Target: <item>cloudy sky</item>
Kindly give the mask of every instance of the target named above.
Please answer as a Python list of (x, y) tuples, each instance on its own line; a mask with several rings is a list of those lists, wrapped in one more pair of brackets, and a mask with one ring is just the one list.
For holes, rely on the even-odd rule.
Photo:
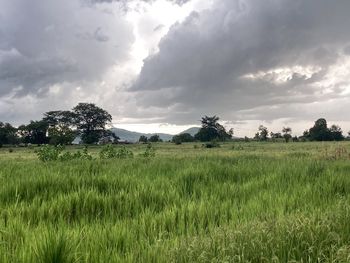
[(44, 111), (71, 108), (79, 102), (92, 102), (112, 113), (115, 126), (138, 131), (175, 133), (194, 125), (198, 125), (200, 116), (217, 114), (227, 128), (234, 127), (236, 136), (253, 135), (259, 124), (263, 124), (273, 131), (279, 131), (284, 126), (291, 126), (295, 134), (299, 134), (320, 117), (326, 118), (330, 124), (340, 124), (345, 132), (350, 131), (350, 115), (347, 111), (350, 104), (350, 0), (344, 0), (154, 0), (0, 0), (0, 120), (18, 125), (33, 119), (40, 119)]

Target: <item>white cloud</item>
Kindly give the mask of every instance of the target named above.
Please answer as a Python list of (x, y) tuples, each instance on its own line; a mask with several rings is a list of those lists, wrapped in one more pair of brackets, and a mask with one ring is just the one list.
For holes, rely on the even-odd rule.
[[(303, 1), (271, 0), (267, 1), (249, 0), (216, 0), (210, 9), (194, 13), (183, 22), (172, 27), (167, 35), (160, 41), (159, 52), (150, 56), (146, 59), (140, 75), (132, 89), (137, 95), (138, 108), (151, 106), (164, 109), (163, 120), (181, 124), (192, 123), (204, 114), (217, 114), (225, 120), (270, 121), (277, 119), (295, 119), (309, 121), (320, 116), (313, 106), (315, 102), (328, 105), (327, 111), (323, 116), (340, 120), (348, 120), (347, 115), (334, 109), (338, 114), (334, 114), (330, 111), (333, 104), (344, 100), (349, 103), (349, 98), (343, 98), (348, 90), (350, 73), (344, 64), (347, 60), (346, 55), (350, 41), (350, 37), (347, 31), (350, 24), (350, 19), (346, 10), (350, 10), (350, 2), (344, 1), (336, 3), (323, 0)], [(176, 105), (182, 106), (170, 113), (167, 109)]]

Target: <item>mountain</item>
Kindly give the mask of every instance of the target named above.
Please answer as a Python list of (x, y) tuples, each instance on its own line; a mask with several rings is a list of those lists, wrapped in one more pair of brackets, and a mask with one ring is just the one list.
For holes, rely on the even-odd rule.
[(137, 142), (142, 135), (148, 137), (148, 138), (156, 134), (164, 141), (168, 141), (172, 139), (173, 135), (169, 134), (159, 133), (151, 133), (153, 134), (147, 133), (142, 133), (130, 131), (124, 129), (116, 128), (112, 128), (111, 131), (122, 140), (125, 140), (131, 142)]
[[(111, 131), (122, 140), (128, 141), (131, 142), (137, 142), (142, 135), (148, 137), (148, 138), (156, 134), (164, 141), (168, 141), (171, 140), (174, 135), (162, 133), (140, 133), (118, 128), (112, 128)], [(180, 133), (189, 133), (193, 136), (198, 132), (199, 128), (200, 127), (192, 127)]]
[(201, 127), (192, 127), (180, 133), (181, 134), (188, 133), (192, 135), (193, 136), (198, 133), (198, 132), (200, 128)]

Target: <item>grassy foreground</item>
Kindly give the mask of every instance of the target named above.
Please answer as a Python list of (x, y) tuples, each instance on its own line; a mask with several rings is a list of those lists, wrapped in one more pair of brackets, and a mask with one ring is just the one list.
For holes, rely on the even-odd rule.
[[(143, 158), (137, 156), (146, 146), (134, 145), (129, 146), (137, 155), (132, 159), (55, 162), (40, 163), (31, 149), (15, 149), (11, 153), (6, 149), (0, 149), (0, 262), (171, 262), (350, 262), (350, 163), (349, 159), (350, 143), (228, 143), (217, 149), (202, 149), (200, 145), (186, 144), (177, 146), (165, 143), (156, 145), (158, 155), (154, 158)], [(92, 148), (96, 159), (99, 148)]]

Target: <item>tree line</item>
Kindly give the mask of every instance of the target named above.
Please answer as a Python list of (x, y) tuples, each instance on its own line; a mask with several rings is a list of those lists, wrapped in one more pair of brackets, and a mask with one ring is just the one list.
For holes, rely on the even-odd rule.
[[(105, 110), (91, 103), (80, 103), (69, 111), (50, 111), (43, 114), (43, 119), (36, 121), (31, 121), (26, 125), (21, 125), (17, 128), (8, 123), (0, 122), (0, 146), (7, 144), (11, 145), (20, 144), (41, 144), (64, 145), (71, 144), (78, 135), (84, 144), (94, 144), (107, 137), (109, 141), (118, 141), (119, 138), (112, 132), (108, 128), (112, 121), (112, 116)], [(244, 137), (244, 140), (248, 141), (252, 140), (259, 141), (271, 141), (284, 140), (285, 142), (294, 141), (340, 141), (345, 139), (341, 128), (337, 125), (327, 126), (327, 122), (324, 118), (320, 118), (315, 122), (314, 126), (304, 132), (302, 136), (292, 136), (292, 129), (284, 126), (281, 132), (269, 132), (265, 126), (260, 125), (257, 132), (253, 138)], [(201, 118), (201, 127), (194, 136), (188, 133), (184, 133), (174, 136), (171, 141), (176, 144), (198, 141), (204, 142), (217, 141), (227, 141), (233, 139), (233, 129), (226, 130), (224, 126), (219, 123), (220, 118), (216, 115), (212, 116), (205, 116)], [(139, 142), (158, 142), (162, 141), (159, 135), (154, 135), (149, 138), (143, 135), (139, 138)]]
[[(267, 128), (262, 125), (259, 126), (258, 131), (253, 138), (258, 141), (269, 141), (267, 140), (275, 141), (278, 139), (284, 139), (286, 143), (291, 140), (296, 141), (341, 141), (345, 139), (343, 132), (340, 126), (334, 124), (328, 127), (327, 121), (323, 118), (319, 118), (321, 119), (316, 120), (314, 124), (311, 128), (304, 131), (302, 136), (292, 136), (292, 129), (289, 127), (283, 127), (282, 132), (275, 132), (277, 133), (271, 132), (269, 133)], [(350, 135), (350, 131), (348, 134)]]
[[(292, 136), (292, 128), (288, 127), (283, 127), (281, 132), (269, 132), (267, 127), (260, 125), (257, 132), (253, 138), (244, 137), (244, 141), (275, 141), (282, 140), (287, 143), (291, 141), (340, 141), (345, 139), (342, 129), (337, 125), (332, 125), (328, 129), (327, 122), (324, 118), (320, 118), (315, 122), (314, 126), (309, 129), (305, 130), (302, 136)], [(215, 140), (218, 141), (223, 141), (232, 140), (233, 136), (233, 128), (228, 131), (218, 122), (220, 117), (214, 116), (212, 117), (204, 116), (201, 121), (202, 125), (197, 134), (193, 135), (186, 133), (175, 135), (171, 140), (176, 144), (180, 144), (184, 142), (192, 142), (197, 141), (206, 142)]]
[(0, 122), (0, 145), (7, 144), (47, 144), (60, 145), (71, 144), (76, 137), (80, 136), (83, 142), (87, 144), (92, 144), (98, 142), (102, 137), (109, 136), (117, 139), (115, 135), (111, 131), (107, 130), (107, 126), (111, 123), (112, 117), (107, 111), (91, 103), (80, 103), (70, 111), (51, 111), (44, 113), (43, 118), (37, 121), (30, 121), (30, 123), (26, 125), (21, 125), (17, 128), (8, 123), (4, 123)]

